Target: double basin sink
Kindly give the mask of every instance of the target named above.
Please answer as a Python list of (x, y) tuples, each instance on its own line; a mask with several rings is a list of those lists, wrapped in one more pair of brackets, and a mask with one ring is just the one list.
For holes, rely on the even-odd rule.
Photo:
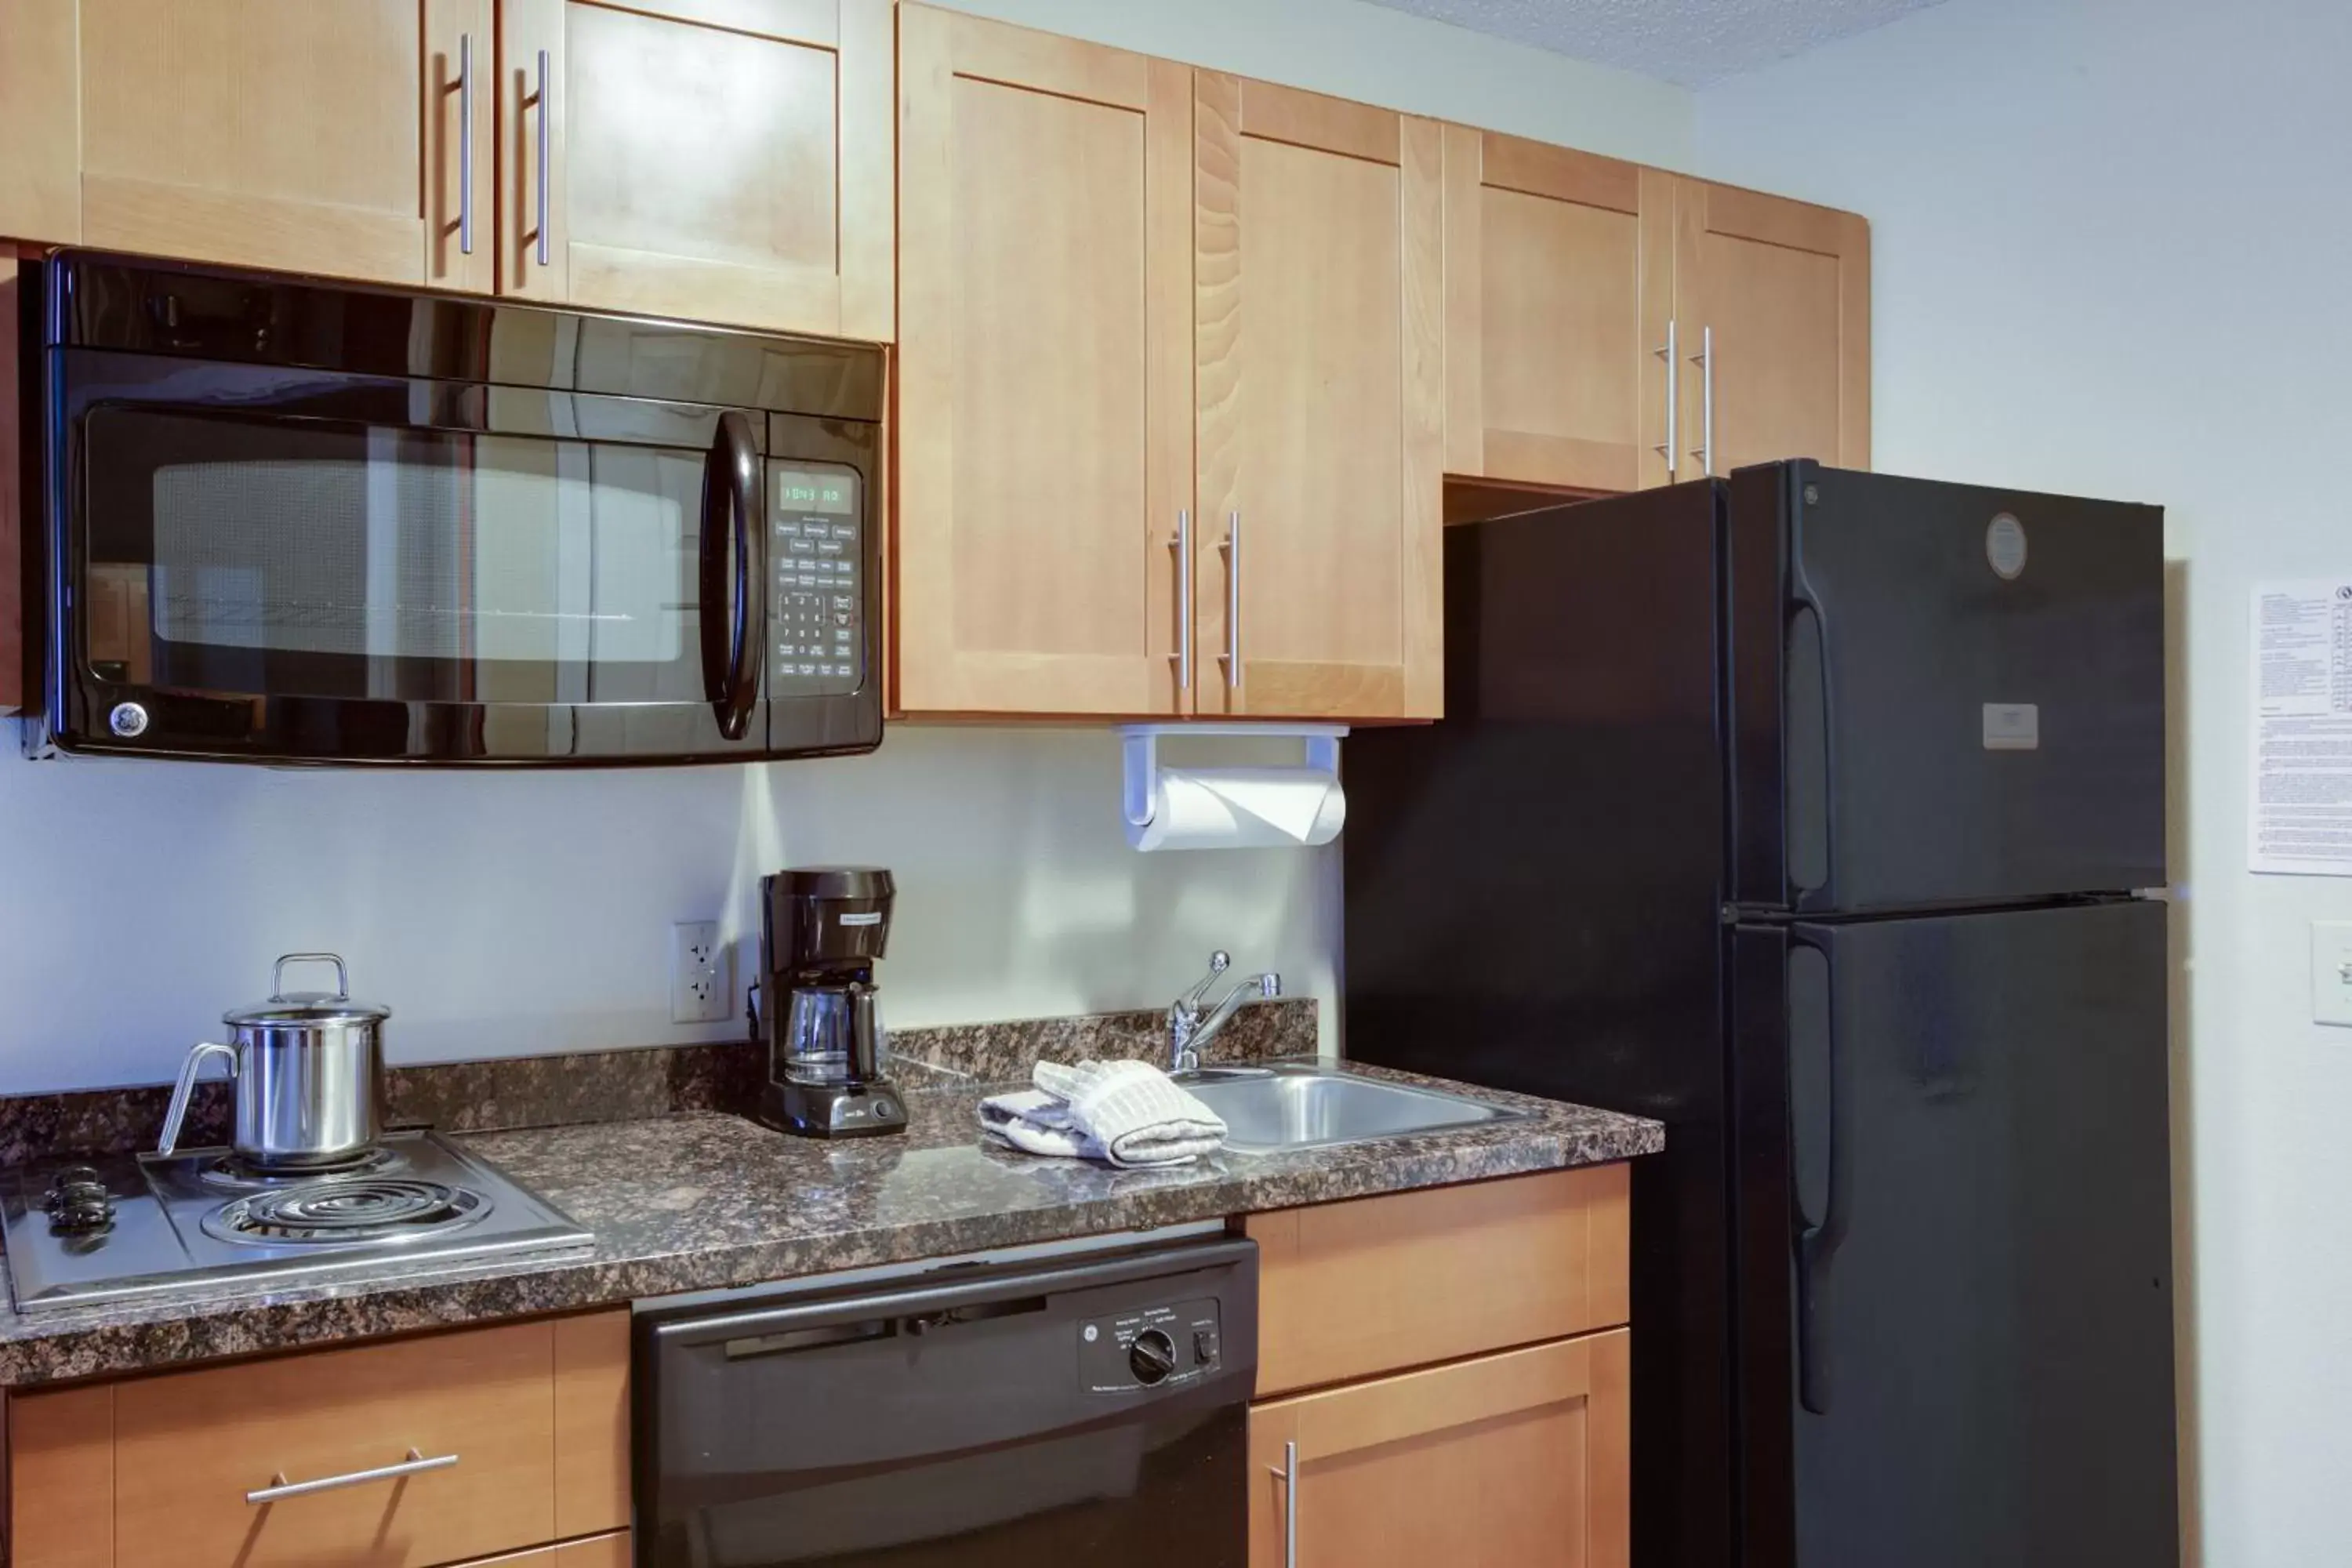
[(1227, 1123), (1226, 1149), (1244, 1154), (1273, 1154), (1527, 1118), (1528, 1113), (1454, 1092), (1397, 1084), (1349, 1074), (1341, 1067), (1319, 1063), (1283, 1063), (1262, 1067), (1209, 1067), (1179, 1075), (1177, 1080)]

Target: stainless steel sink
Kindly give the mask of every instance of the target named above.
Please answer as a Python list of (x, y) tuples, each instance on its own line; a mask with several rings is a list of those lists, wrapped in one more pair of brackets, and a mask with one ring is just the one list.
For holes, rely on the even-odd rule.
[(1341, 1068), (1288, 1063), (1267, 1069), (1213, 1069), (1179, 1080), (1228, 1124), (1227, 1149), (1244, 1153), (1264, 1154), (1410, 1135), (1460, 1126), (1526, 1119), (1528, 1113), (1452, 1092), (1399, 1085), (1349, 1074)]

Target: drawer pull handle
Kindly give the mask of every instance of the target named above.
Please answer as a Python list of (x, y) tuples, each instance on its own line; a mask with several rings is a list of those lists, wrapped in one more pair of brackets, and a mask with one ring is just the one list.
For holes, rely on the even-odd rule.
[(455, 1467), (460, 1457), (455, 1453), (427, 1458), (411, 1447), (404, 1462), (310, 1480), (289, 1483), (281, 1471), (273, 1475), (270, 1486), (246, 1492), (246, 1500), (252, 1505), (267, 1504), (281, 1500), (362, 1484), (403, 1479), (409, 1476)]

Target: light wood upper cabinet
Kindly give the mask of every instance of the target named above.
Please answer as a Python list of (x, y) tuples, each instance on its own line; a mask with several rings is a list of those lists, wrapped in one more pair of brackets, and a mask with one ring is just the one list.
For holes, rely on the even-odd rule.
[(1194, 262), (1198, 468), (1197, 644), (1205, 656), (1201, 711), (1287, 717), (1434, 717), (1442, 706), (1441, 505), (1443, 424), (1441, 129), (1438, 122), (1216, 73), (1195, 72)]
[(80, 238), (79, 19), (74, 0), (0, 0), (0, 237), (51, 244), (72, 244)]
[(1620, 161), (1451, 124), (1444, 130), (1445, 468), (1449, 474), (1599, 492), (1622, 491), (1665, 481), (1666, 363), (1662, 352), (1673, 310), (1674, 177)]
[(1685, 478), (1784, 458), (1811, 458), (1838, 467), (1868, 468), (1870, 418), (1868, 224), (1856, 215), (1696, 180), (1676, 181), (1675, 290), (1682, 356), (1680, 424)]
[[(1433, 1368), (1256, 1406), (1250, 1420), (1251, 1568), (1416, 1568), (1441, 1562), (1452, 1568), (1623, 1568), (1629, 1558), (1629, 1335), (1618, 1330)], [(1286, 1556), (1286, 1539), (1295, 1526), (1296, 1557)]]
[[(79, 238), (89, 246), (397, 283), (487, 289), (491, 279), (489, 86), (491, 0), (79, 0)], [(472, 255), (463, 252), (464, 151), (474, 152)], [(470, 54), (475, 81), (467, 92), (462, 67)], [(470, 104), (476, 118), (468, 139), (462, 111)]]
[(889, 0), (631, 0), (625, 6), (582, 0), (501, 0), (499, 133), (504, 169), (499, 286), (506, 293), (610, 310), (881, 341), (893, 337), (892, 7)]
[(1191, 71), (1165, 61), (911, 5), (901, 9), (899, 468), (896, 599), (898, 702), (910, 711), (1154, 714), (1182, 712), (1173, 542), (1192, 500)]

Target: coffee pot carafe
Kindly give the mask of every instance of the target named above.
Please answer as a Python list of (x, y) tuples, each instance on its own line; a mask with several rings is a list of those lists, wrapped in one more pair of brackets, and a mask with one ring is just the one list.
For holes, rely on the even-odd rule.
[(759, 1118), (769, 1125), (804, 1135), (835, 1137), (902, 1131), (907, 1124), (904, 1105), (887, 1076), (887, 1042), (873, 970), (886, 950), (894, 885), (890, 871), (877, 868), (819, 867), (785, 869), (761, 879), (761, 962), (758, 987), (761, 1005), (753, 1013), (770, 1051), (769, 1081), (763, 1089)]

